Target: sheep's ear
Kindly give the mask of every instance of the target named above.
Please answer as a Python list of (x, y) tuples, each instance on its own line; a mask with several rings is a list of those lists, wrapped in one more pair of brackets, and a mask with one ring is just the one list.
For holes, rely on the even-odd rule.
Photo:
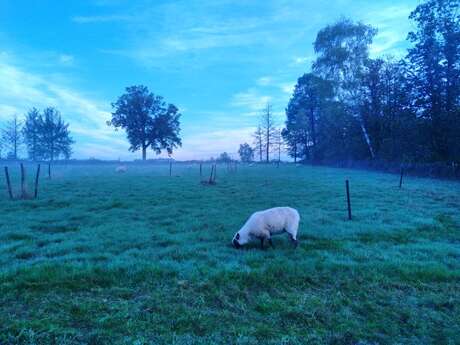
[(238, 241), (240, 239), (240, 235), (241, 234), (237, 233), (236, 238)]

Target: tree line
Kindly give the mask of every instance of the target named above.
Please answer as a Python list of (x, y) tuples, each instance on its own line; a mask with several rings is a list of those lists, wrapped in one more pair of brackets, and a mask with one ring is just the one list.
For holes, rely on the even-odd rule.
[(1, 128), (0, 133), (0, 159), (18, 160), (23, 147), (26, 149), (28, 158), (34, 161), (39, 161), (43, 160), (52, 161), (62, 158), (69, 159), (72, 153), (72, 145), (74, 141), (70, 135), (69, 124), (64, 122), (59, 111), (53, 107), (47, 107), (40, 112), (37, 108), (33, 108), (26, 114), (24, 119), (20, 120), (16, 115)]
[[(343, 19), (320, 30), (314, 43), (316, 57), (309, 72), (300, 77), (286, 109), (286, 120), (282, 135), (287, 147), (287, 153), (296, 160), (319, 162), (337, 160), (381, 160), (397, 162), (460, 162), (460, 2), (456, 0), (430, 0), (420, 4), (409, 16), (417, 28), (407, 36), (411, 46), (402, 60), (388, 57), (370, 58), (369, 47), (378, 31), (371, 26)], [(267, 130), (268, 125), (263, 128), (258, 128), (257, 132)]]

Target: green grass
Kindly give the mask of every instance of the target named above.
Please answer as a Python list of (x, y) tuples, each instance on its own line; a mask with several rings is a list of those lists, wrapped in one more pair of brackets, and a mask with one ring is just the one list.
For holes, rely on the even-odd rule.
[[(39, 200), (8, 201), (3, 176), (0, 182), (0, 344), (362, 344), (460, 344), (460, 183), (407, 177), (402, 190), (398, 189), (399, 177), (395, 175), (318, 167), (272, 166), (240, 167), (237, 173), (228, 173), (223, 165), (218, 167), (216, 186), (206, 186), (199, 184), (198, 165), (174, 165), (174, 177), (169, 177), (169, 166), (130, 166), (127, 174), (116, 174), (113, 166), (56, 166), (53, 179), (41, 179)], [(300, 246), (294, 251), (286, 235), (274, 238), (275, 249), (260, 250), (256, 243), (238, 251), (230, 246), (231, 238), (251, 213), (257, 210), (284, 205), (295, 207), (301, 213)], [(350, 179), (354, 219), (347, 221), (344, 179)], [(14, 187), (18, 186), (17, 166), (10, 166)], [(27, 169), (30, 180), (33, 170), (30, 165)]]

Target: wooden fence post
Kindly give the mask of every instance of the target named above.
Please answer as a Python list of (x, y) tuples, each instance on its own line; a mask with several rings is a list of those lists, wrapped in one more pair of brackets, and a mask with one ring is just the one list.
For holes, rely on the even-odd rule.
[(40, 164), (38, 164), (37, 167), (36, 175), (35, 180), (34, 196), (35, 200), (38, 196), (38, 187), (40, 171)]
[(8, 193), (11, 200), (13, 200), (13, 196), (12, 191), (10, 179), (8, 168), (6, 165), (4, 168), (6, 180)]
[(351, 202), (350, 199), (349, 181), (350, 180), (346, 180), (346, 191), (347, 197), (348, 215), (348, 219), (351, 220), (352, 220)]
[(26, 194), (25, 179), (25, 169), (23, 163), (20, 163), (21, 177), (21, 196), (23, 199), (26, 198)]
[(214, 168), (214, 164), (212, 164), (211, 169), (211, 171), (208, 183), (211, 184), (213, 183), (213, 178)]
[(403, 178), (404, 171), (403, 167), (401, 167), (400, 176), (399, 186), (400, 190), (402, 188)]

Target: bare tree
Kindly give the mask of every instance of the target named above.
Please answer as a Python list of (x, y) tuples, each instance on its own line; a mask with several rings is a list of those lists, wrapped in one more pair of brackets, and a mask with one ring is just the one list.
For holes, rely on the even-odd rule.
[(275, 129), (273, 135), (273, 139), (272, 141), (274, 150), (273, 150), (277, 157), (278, 164), (280, 163), (281, 159), (281, 154), (283, 147), (283, 143), (282, 130), (280, 129)]
[(267, 164), (270, 158), (270, 151), (273, 146), (273, 136), (275, 132), (275, 125), (272, 111), (272, 107), (268, 102), (262, 114), (261, 128), (263, 133), (264, 144), (266, 159)]
[(5, 148), (8, 150), (7, 155), (11, 157), (12, 159), (17, 160), (18, 156), (18, 152), (19, 148), (22, 143), (22, 133), (21, 128), (22, 124), (18, 119), (16, 114), (11, 121), (7, 122), (5, 127), (2, 131), (1, 136), (1, 140)]
[(254, 146), (255, 150), (259, 153), (259, 161), (262, 161), (263, 157), (264, 143), (263, 145), (264, 138), (261, 126), (259, 124), (257, 128), (253, 135), (254, 139)]

